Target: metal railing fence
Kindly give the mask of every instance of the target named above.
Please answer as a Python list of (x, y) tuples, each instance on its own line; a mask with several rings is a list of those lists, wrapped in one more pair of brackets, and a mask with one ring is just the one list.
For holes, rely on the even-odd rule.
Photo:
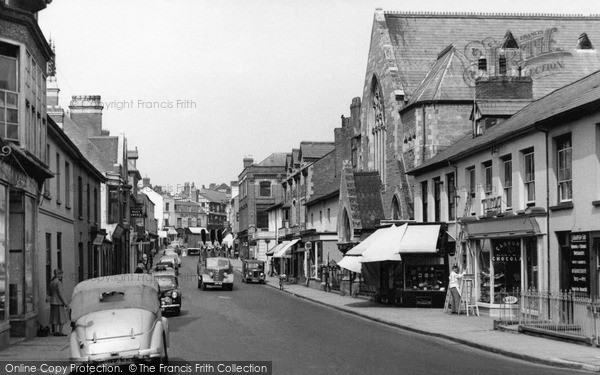
[(553, 293), (544, 291), (530, 290), (521, 294), (519, 314), (519, 325), (522, 330), (552, 335), (568, 339), (586, 342), (594, 346), (598, 345), (600, 322), (600, 299), (581, 294), (568, 291)]

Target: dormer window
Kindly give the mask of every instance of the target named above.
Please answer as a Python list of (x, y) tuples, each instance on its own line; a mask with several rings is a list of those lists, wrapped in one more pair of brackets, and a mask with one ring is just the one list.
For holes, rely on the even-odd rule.
[(579, 38), (578, 40), (577, 49), (582, 50), (593, 50), (594, 48), (587, 34), (586, 33), (582, 33)]

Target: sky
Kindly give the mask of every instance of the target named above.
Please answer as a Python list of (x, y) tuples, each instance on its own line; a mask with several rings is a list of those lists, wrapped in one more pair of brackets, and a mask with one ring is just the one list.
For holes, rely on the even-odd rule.
[(41, 29), (56, 45), (57, 81), (60, 88), (60, 104), (67, 110), (72, 95), (101, 95), (104, 105), (102, 126), (114, 135), (124, 133), (130, 150), (137, 147), (139, 153), (138, 170), (154, 184), (175, 186), (192, 181), (198, 186), (233, 182), (242, 171), (243, 157), (252, 156), (256, 164), (274, 152), (289, 152), (303, 141), (333, 141), (334, 128), (341, 126), (340, 116), (348, 115), (352, 97), (362, 97), (374, 10), (379, 7), (389, 11), (600, 14), (600, 3), (591, 0), (551, 1), (496, 0), (426, 1), (415, 2), (378, 0), (55, 0), (38, 15)]

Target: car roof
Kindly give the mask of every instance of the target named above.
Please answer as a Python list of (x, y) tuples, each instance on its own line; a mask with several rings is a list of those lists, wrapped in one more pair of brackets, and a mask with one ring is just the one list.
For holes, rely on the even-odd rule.
[[(71, 300), (71, 320), (75, 321), (81, 317), (93, 312), (112, 309), (134, 308), (138, 308), (157, 313), (160, 307), (157, 297), (159, 290), (158, 283), (151, 275), (138, 273), (139, 274), (121, 274), (89, 279), (78, 283), (74, 288)], [(123, 293), (124, 296), (122, 300), (111, 302), (103, 302), (102, 298), (104, 294), (116, 293)]]

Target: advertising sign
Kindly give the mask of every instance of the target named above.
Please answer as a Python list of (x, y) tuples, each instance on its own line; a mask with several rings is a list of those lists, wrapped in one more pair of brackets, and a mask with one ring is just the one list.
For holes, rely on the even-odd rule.
[(587, 233), (581, 232), (579, 233), (571, 233), (570, 240), (571, 264), (569, 265), (571, 277), (570, 284), (570, 289), (574, 292), (590, 294), (589, 247), (588, 240), (589, 234)]

